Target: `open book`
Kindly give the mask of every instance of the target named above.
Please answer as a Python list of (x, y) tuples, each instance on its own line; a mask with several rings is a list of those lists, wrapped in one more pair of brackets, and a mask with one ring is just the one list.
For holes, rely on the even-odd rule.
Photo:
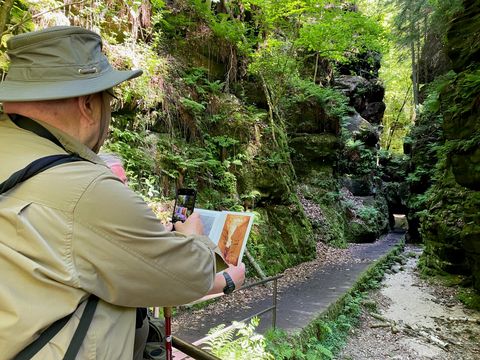
[(215, 211), (195, 208), (194, 212), (199, 213), (204, 226), (204, 232), (220, 249), (226, 262), (229, 264), (237, 265), (242, 259), (253, 222), (254, 213), (245, 212)]

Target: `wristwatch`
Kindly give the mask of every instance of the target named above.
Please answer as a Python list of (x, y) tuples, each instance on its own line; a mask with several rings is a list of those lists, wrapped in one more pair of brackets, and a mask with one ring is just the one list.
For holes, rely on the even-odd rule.
[(226, 286), (223, 289), (223, 293), (226, 294), (231, 294), (235, 289), (235, 284), (232, 279), (230, 275), (226, 272), (223, 272), (223, 276), (224, 276), (226, 282)]

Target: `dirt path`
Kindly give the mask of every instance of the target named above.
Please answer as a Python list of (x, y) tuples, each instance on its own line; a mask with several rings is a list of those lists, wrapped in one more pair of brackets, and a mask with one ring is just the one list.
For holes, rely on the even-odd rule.
[[(399, 359), (404, 360), (424, 360), (428, 359), (443, 360), (469, 360), (480, 359), (480, 313), (466, 309), (455, 297), (455, 289), (430, 284), (419, 277), (416, 268), (420, 251), (419, 248), (407, 246), (405, 253), (414, 253), (418, 256), (410, 257), (404, 266), (396, 265), (392, 274), (387, 274), (381, 288), (370, 295), (370, 299), (376, 304), (377, 309), (373, 311), (364, 311), (361, 318), (360, 327), (355, 329), (346, 347), (336, 359), (369, 360)], [(371, 312), (382, 316), (372, 317)]]

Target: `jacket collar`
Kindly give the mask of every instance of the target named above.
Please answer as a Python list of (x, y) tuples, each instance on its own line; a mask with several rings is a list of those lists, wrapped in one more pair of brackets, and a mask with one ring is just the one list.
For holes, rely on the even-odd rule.
[[(98, 155), (86, 146), (73, 137), (66, 133), (58, 129), (53, 126), (42, 121), (35, 119), (31, 119), (33, 120), (41, 125), (49, 131), (61, 144), (65, 150), (69, 153), (76, 154), (88, 161), (105, 166), (105, 164)], [(12, 120), (9, 115), (5, 115), (7, 121), (13, 126), (20, 129)], [(4, 114), (2, 114), (2, 118), (4, 118)]]

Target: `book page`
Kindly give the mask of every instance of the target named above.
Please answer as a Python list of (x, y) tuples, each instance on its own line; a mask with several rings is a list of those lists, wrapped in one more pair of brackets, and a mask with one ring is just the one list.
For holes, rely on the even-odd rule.
[(224, 210), (225, 217), (218, 241), (218, 245), (226, 262), (229, 264), (237, 265), (242, 259), (248, 238), (253, 222), (254, 213), (238, 212), (225, 212)]
[(223, 218), (226, 216), (222, 212), (218, 211), (208, 210), (197, 208), (195, 208), (194, 212), (198, 213), (203, 224), (204, 230), (204, 234), (208, 236), (215, 244), (218, 244), (219, 233), (218, 229), (223, 223)]

